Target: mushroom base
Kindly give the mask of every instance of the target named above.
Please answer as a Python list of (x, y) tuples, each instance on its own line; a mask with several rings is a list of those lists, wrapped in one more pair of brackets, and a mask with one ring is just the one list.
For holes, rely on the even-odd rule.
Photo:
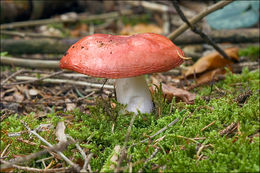
[(119, 103), (127, 105), (126, 110), (130, 112), (133, 112), (137, 114), (139, 110), (142, 113), (151, 113), (153, 109), (153, 104), (151, 94), (147, 84), (144, 76), (139, 76), (137, 77), (117, 79), (116, 80), (115, 85), (117, 100)]

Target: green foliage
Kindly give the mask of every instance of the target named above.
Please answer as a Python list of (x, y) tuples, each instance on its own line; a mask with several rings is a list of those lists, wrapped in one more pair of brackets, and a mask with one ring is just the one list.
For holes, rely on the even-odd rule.
[[(161, 108), (160, 117), (157, 110), (150, 114), (141, 114), (137, 115), (132, 128), (128, 143), (128, 148), (127, 152), (133, 164), (133, 171), (136, 172), (141, 168), (146, 172), (231, 172), (259, 172), (259, 151), (259, 133), (259, 113), (259, 72), (250, 72), (246, 68), (240, 75), (229, 73), (224, 81), (216, 82), (211, 89), (210, 85), (195, 89), (199, 96), (193, 105), (187, 105), (183, 103), (167, 102), (162, 95), (160, 87), (157, 88), (153, 97), (156, 109)], [(71, 112), (62, 113), (62, 115), (73, 115), (74, 119), (66, 124), (66, 133), (78, 141), (81, 147), (87, 152), (92, 152), (94, 155), (90, 162), (93, 172), (99, 171), (103, 169), (109, 172), (109, 166), (114, 147), (117, 145), (123, 146), (128, 127), (132, 117), (131, 113), (124, 114), (120, 111), (124, 106), (117, 103), (113, 99), (105, 101), (101, 99), (97, 99), (97, 105), (88, 107), (89, 113), (82, 113), (78, 108)], [(20, 120), (27, 122), (32, 130), (41, 124), (50, 123), (55, 127), (58, 121), (63, 121), (58, 112), (52, 112), (45, 118), (40, 120), (34, 118), (34, 114), (24, 116), (14, 115), (7, 118), (1, 122), (1, 150), (3, 150), (9, 142), (11, 144), (8, 155), (8, 160), (15, 154), (28, 154), (40, 150), (39, 146), (42, 144), (35, 136), (31, 140), (38, 145), (33, 146), (16, 141), (18, 137), (8, 137), (9, 133), (24, 131), (25, 129)], [(74, 162), (82, 157), (75, 148), (75, 145), (70, 145), (64, 154), (70, 158), (74, 158)], [(50, 129), (52, 130), (40, 132), (40, 135), (53, 144), (57, 143), (54, 129)], [(239, 123), (239, 130), (235, 129), (232, 133), (222, 136), (218, 133), (233, 123)], [(178, 122), (153, 138), (143, 143), (140, 142), (165, 127), (177, 118), (179, 118)], [(250, 90), (251, 93), (241, 106), (236, 99)], [(156, 146), (159, 148), (158, 153), (149, 161), (144, 165), (145, 160), (149, 158), (155, 150)], [(32, 161), (27, 165), (40, 168), (44, 167), (40, 164)], [(20, 137), (24, 139), (30, 139), (29, 133), (24, 133)], [(203, 144), (205, 147), (200, 152), (198, 157), (198, 150)], [(211, 99), (207, 101), (202, 98), (209, 95)], [(214, 123), (206, 129), (200, 130), (214, 121)], [(115, 108), (110, 107), (112, 102), (117, 104)], [(121, 166), (127, 166), (127, 161), (124, 160)], [(129, 172), (128, 168), (123, 172)], [(220, 90), (226, 93), (220, 93)]]
[(258, 46), (250, 46), (246, 48), (239, 51), (239, 56), (245, 56), (249, 57), (253, 60), (257, 60), (259, 57), (260, 47)]

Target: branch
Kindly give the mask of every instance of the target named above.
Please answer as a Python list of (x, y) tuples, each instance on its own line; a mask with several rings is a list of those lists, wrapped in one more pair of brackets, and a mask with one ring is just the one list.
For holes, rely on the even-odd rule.
[[(78, 81), (63, 79), (56, 79), (46, 78), (41, 81), (41, 82), (46, 83), (63, 84), (69, 84), (83, 86), (93, 87), (98, 88), (102, 88), (102, 87), (106, 89), (114, 89), (114, 86), (110, 85), (104, 85), (103, 87), (103, 84), (99, 84), (86, 82), (82, 81)], [(26, 80), (26, 81), (30, 80), (34, 81), (38, 79), (36, 77), (22, 76), (16, 76), (16, 80)], [(9, 84), (6, 86), (11, 85), (16, 85), (16, 83), (12, 83), (14, 84)]]
[(202, 38), (209, 44), (213, 46), (224, 58), (232, 62), (238, 62), (234, 60), (236, 59), (234, 59), (230, 58), (221, 48), (214, 43), (214, 41), (201, 31), (199, 30), (190, 23), (185, 16), (182, 11), (179, 7), (177, 0), (173, 0), (173, 4), (179, 15), (184, 22), (190, 27), (193, 32), (199, 34), (201, 37)]
[(27, 59), (23, 59), (11, 57), (1, 56), (1, 65), (4, 64), (17, 66), (33, 68), (44, 68), (55, 69), (59, 68), (59, 61), (51, 60), (39, 60)]
[[(76, 164), (74, 163), (69, 159), (60, 151), (58, 151), (56, 150), (57, 153), (71, 166), (72, 166), (72, 168), (78, 172), (80, 172), (80, 167)], [(33, 130), (30, 129), (28, 125), (24, 122), (22, 122), (29, 132), (34, 135), (47, 145), (50, 147), (53, 147), (53, 145), (51, 144), (43, 138), (37, 133)], [(59, 142), (59, 145), (62, 146), (62, 144), (66, 144), (62, 142)]]
[(106, 19), (111, 18), (115, 18), (120, 16), (121, 15), (131, 15), (133, 11), (129, 10), (124, 10), (117, 12), (113, 12), (95, 15), (87, 15), (85, 14), (80, 16), (68, 18), (64, 19), (61, 14), (61, 17), (59, 18), (46, 19), (38, 20), (32, 20), (28, 21), (16, 22), (6, 24), (2, 24), (0, 27), (1, 30), (6, 29), (10, 29), (22, 27), (27, 27), (31, 26), (44, 25), (55, 23), (71, 23), (79, 21), (89, 21)]
[(161, 129), (154, 134), (150, 136), (149, 137), (149, 138), (143, 140), (139, 143), (143, 143), (149, 139), (150, 139), (163, 132), (168, 128), (172, 126), (178, 122), (179, 120), (179, 118), (176, 118), (175, 120), (170, 123), (165, 127)]
[[(221, 8), (222, 8), (230, 3), (234, 1), (235, 0), (223, 0), (211, 6), (197, 15), (197, 16), (194, 17), (190, 20), (189, 21), (192, 25), (198, 22), (206, 16), (211, 13)], [(178, 29), (174, 31), (167, 36), (169, 39), (174, 40), (181, 34), (189, 28), (189, 27), (186, 23), (182, 25), (178, 28)]]
[[(47, 173), (51, 173), (62, 172), (66, 172), (70, 170), (70, 168), (63, 168), (47, 169), (40, 169), (28, 167), (21, 166), (13, 164), (12, 164), (12, 168), (13, 166), (14, 168), (30, 172), (34, 172)], [(11, 163), (3, 160), (0, 161), (7, 165), (10, 164), (11, 164)], [(3, 169), (1, 166), (1, 170)]]
[(29, 37), (44, 38), (48, 38), (57, 39), (61, 39), (64, 37), (58, 36), (48, 35), (33, 33), (26, 33), (14, 31), (1, 30), (1, 35), (7, 35), (14, 36), (25, 37)]
[(41, 81), (47, 78), (55, 76), (64, 72), (65, 71), (60, 71), (53, 73), (44, 77), (38, 78), (40, 79), (36, 78), (36, 80), (29, 80), (21, 82), (14, 83), (8, 84), (3, 85), (2, 83), (2, 86), (9, 85), (9, 86), (12, 85), (16, 85), (25, 84), (37, 82)]

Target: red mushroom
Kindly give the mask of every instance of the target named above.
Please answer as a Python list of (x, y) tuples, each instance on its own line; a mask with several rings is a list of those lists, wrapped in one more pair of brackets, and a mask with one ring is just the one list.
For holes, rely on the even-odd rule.
[(66, 69), (72, 70), (77, 72), (96, 77), (108, 78), (112, 78), (116, 79), (115, 86), (117, 98), (117, 101), (123, 104), (127, 104), (126, 110), (137, 113), (138, 109), (142, 113), (150, 113), (153, 109), (153, 105), (151, 95), (143, 74), (167, 71), (179, 65), (183, 62), (183, 52), (167, 38), (158, 34), (146, 33), (144, 34), (138, 34), (130, 36), (113, 35), (103, 34), (96, 34), (89, 36), (83, 38), (70, 47), (66, 53), (65, 53), (60, 62), (60, 67)]

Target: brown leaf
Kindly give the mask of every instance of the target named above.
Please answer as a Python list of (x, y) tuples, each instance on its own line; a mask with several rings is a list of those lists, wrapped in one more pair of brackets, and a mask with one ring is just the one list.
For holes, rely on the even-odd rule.
[[(223, 58), (218, 52), (214, 52), (214, 53), (209, 54), (201, 58), (193, 65), (189, 67), (188, 67), (187, 71), (184, 72), (184, 76), (188, 77), (189, 76), (194, 74), (199, 74), (204, 72), (208, 70), (216, 69), (217, 68), (221, 68), (226, 66), (232, 64), (232, 62)], [(226, 53), (229, 57), (234, 59), (238, 61), (238, 48), (229, 48), (225, 50)]]
[[(176, 97), (177, 101), (180, 100), (181, 100), (188, 104), (193, 104), (196, 97), (196, 94), (190, 92), (186, 90), (169, 85), (162, 83), (162, 91), (166, 97), (168, 101), (170, 101), (174, 98), (172, 97)], [(152, 76), (153, 84), (159, 87), (160, 85), (158, 80), (153, 77)], [(153, 92), (155, 88), (154, 85), (151, 89), (153, 94)]]
[(162, 27), (161, 29), (159, 26), (152, 24), (143, 24), (142, 23), (132, 26), (128, 24), (121, 30), (120, 34), (125, 35), (131, 35), (139, 33), (149, 33), (147, 32), (161, 34), (163, 33)]
[(24, 99), (24, 94), (23, 96), (20, 92), (16, 91), (13, 95), (15, 99), (15, 101), (20, 102), (22, 102)]

